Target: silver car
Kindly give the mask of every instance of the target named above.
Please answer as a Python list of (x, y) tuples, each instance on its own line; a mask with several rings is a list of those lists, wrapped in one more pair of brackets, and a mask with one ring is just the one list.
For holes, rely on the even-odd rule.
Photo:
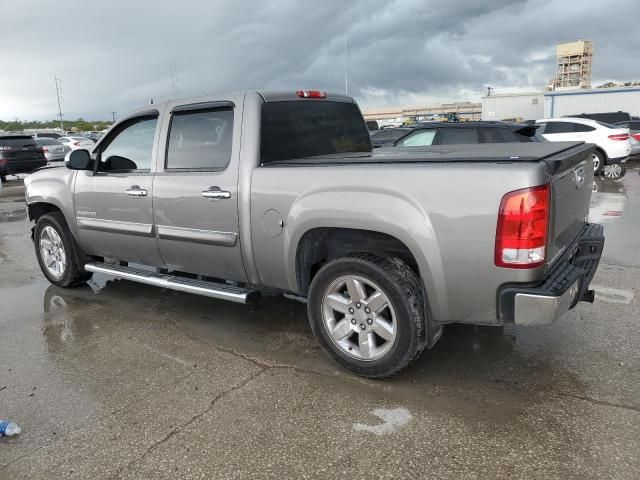
[(57, 140), (52, 138), (40, 137), (35, 138), (36, 143), (43, 148), (44, 154), (48, 162), (64, 161), (65, 156), (71, 149)]
[(71, 150), (81, 149), (85, 149), (92, 150), (95, 143), (94, 141), (88, 138), (80, 136), (65, 136), (59, 138), (58, 141), (69, 148)]

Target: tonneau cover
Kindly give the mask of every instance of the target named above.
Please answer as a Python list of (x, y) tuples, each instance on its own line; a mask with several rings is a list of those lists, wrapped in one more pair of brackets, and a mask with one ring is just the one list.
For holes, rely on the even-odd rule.
[(306, 165), (376, 163), (411, 163), (434, 162), (438, 163), (459, 162), (503, 162), (526, 161), (532, 162), (543, 161), (547, 164), (552, 175), (576, 165), (594, 150), (594, 145), (581, 142), (523, 142), (521, 143), (507, 143), (418, 147), (401, 147), (380, 148), (368, 153), (341, 154), (295, 159), (270, 163), (265, 166), (290, 165)]

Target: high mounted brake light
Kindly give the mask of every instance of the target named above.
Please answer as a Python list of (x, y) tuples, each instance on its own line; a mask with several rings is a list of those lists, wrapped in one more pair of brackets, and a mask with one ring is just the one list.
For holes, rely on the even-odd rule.
[(299, 97), (304, 98), (326, 98), (326, 92), (313, 90), (298, 90), (296, 93)]
[(496, 232), (495, 255), (494, 263), (497, 267), (524, 269), (537, 267), (545, 263), (550, 209), (550, 187), (545, 185), (513, 191), (506, 194), (502, 199), (500, 206)]

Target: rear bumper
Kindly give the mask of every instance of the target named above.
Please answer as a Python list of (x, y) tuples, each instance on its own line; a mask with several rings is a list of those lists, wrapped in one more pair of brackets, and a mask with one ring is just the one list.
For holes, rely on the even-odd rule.
[(587, 224), (578, 239), (571, 248), (546, 276), (542, 283), (534, 286), (524, 285), (506, 285), (501, 288), (498, 295), (498, 310), (500, 319), (505, 323), (514, 323), (522, 325), (547, 325), (558, 319), (571, 309), (580, 301), (593, 302), (594, 296), (593, 291), (588, 288), (598, 266), (604, 245), (603, 226), (596, 224)]
[(630, 155), (626, 155), (626, 156), (611, 158), (607, 158), (605, 162), (606, 165), (608, 165), (624, 163), (628, 160), (629, 156)]
[(14, 173), (30, 173), (34, 170), (41, 167), (46, 166), (47, 162), (46, 158), (44, 156), (36, 159), (0, 159), (0, 174), (4, 175)]

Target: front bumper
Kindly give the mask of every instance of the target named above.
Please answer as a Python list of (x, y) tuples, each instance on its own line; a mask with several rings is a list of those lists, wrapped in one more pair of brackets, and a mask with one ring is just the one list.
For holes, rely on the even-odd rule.
[(597, 224), (587, 224), (577, 240), (568, 251), (546, 276), (542, 283), (532, 286), (517, 284), (506, 285), (501, 288), (498, 295), (498, 308), (499, 316), (503, 323), (514, 323), (522, 325), (547, 325), (558, 319), (571, 309), (580, 301), (594, 302), (594, 291), (588, 288), (598, 266), (604, 244), (603, 227)]

